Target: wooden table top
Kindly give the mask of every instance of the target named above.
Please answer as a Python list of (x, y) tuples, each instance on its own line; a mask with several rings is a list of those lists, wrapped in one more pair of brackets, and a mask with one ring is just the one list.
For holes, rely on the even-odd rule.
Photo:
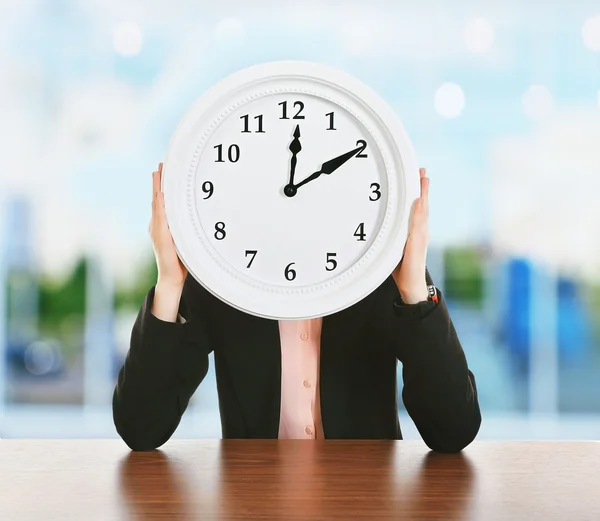
[(132, 452), (119, 440), (0, 440), (0, 517), (1, 521), (98, 520), (247, 520), (256, 519), (284, 521), (303, 520), (427, 520), (600, 521), (600, 442), (476, 442), (456, 456), (431, 453), (422, 442), (383, 441), (243, 440), (172, 440), (155, 452)]

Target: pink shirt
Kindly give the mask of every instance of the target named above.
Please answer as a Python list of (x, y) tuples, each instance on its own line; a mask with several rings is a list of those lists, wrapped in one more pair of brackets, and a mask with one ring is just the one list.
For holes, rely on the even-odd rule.
[(319, 393), (319, 365), (322, 318), (308, 320), (292, 321), (279, 321), (279, 326), (281, 345), (282, 372), (281, 379), (281, 400), (279, 434), (279, 439), (307, 439), (324, 438), (321, 416)]
[[(322, 318), (296, 321), (279, 321), (282, 365), (280, 419), (278, 439), (323, 439), (324, 435), (321, 418), (318, 374), (319, 376), (320, 342), (322, 323)], [(177, 321), (185, 324), (186, 319), (178, 314)]]

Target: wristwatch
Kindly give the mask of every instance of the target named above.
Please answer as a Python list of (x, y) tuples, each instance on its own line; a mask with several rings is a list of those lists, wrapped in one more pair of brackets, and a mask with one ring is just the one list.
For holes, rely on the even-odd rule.
[(432, 301), (438, 304), (439, 301), (437, 291), (435, 285), (429, 285), (427, 286), (428, 292), (428, 300)]
[(428, 294), (427, 299), (413, 304), (408, 304), (403, 301), (400, 292), (394, 302), (394, 309), (396, 314), (405, 317), (412, 317), (416, 319), (422, 319), (429, 315), (438, 305), (439, 299), (437, 291), (434, 285), (428, 285), (427, 288)]
[[(435, 285), (428, 285), (427, 287), (428, 295), (427, 300), (421, 302), (433, 302), (438, 305), (439, 300), (437, 292)], [(400, 293), (399, 295), (399, 302), (405, 305), (407, 304), (402, 300), (402, 297)]]

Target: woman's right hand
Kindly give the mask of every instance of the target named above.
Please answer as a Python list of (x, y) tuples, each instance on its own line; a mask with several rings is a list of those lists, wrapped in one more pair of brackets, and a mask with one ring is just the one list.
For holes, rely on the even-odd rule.
[(179, 258), (175, 246), (170, 230), (167, 223), (164, 200), (164, 196), (161, 190), (162, 163), (159, 163), (158, 170), (153, 172), (153, 186), (152, 215), (149, 225), (149, 232), (151, 237), (158, 270), (158, 275), (152, 312), (157, 317), (167, 321), (174, 322), (176, 318), (179, 301), (187, 273), (187, 270)]
[(149, 225), (149, 231), (152, 241), (153, 247), (158, 269), (158, 283), (175, 286), (179, 285), (183, 286), (187, 271), (178, 256), (170, 230), (167, 223), (164, 200), (164, 196), (161, 190), (162, 163), (159, 163), (158, 170), (153, 173), (153, 187), (152, 216)]

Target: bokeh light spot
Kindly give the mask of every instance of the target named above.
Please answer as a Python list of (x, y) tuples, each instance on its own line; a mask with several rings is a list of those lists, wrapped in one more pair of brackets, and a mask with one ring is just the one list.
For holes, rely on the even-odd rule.
[(244, 25), (241, 20), (234, 18), (225, 18), (218, 23), (215, 30), (216, 37), (219, 43), (237, 43), (241, 41), (245, 38), (246, 33)]
[(484, 53), (490, 50), (494, 41), (494, 29), (490, 22), (483, 18), (473, 18), (467, 25), (465, 29), (464, 36), (465, 43), (468, 49), (472, 52), (480, 54)]
[(589, 49), (596, 52), (600, 52), (600, 15), (588, 18), (584, 23), (581, 30), (581, 34), (583, 41), (584, 45)]
[(113, 38), (113, 45), (116, 52), (123, 56), (130, 57), (138, 55), (140, 53), (143, 46), (143, 34), (141, 29), (135, 22), (123, 22), (114, 27)]
[(438, 88), (435, 94), (435, 109), (443, 118), (454, 118), (460, 115), (465, 106), (465, 96), (461, 87), (457, 83), (446, 82)]

